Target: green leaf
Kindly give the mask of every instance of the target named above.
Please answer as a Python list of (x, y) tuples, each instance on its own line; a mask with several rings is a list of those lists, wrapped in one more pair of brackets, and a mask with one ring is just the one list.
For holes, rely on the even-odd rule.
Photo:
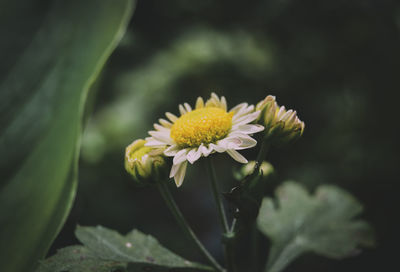
[(51, 257), (40, 263), (40, 265), (36, 272), (92, 272), (94, 271), (99, 272), (119, 272), (126, 271), (126, 263), (122, 263), (108, 260), (102, 260), (91, 251), (83, 246), (71, 246), (58, 250), (57, 254)]
[(2, 35), (0, 46), (0, 143), (0, 168), (2, 175), (0, 183), (0, 271), (32, 271), (38, 260), (43, 257), (63, 224), (72, 204), (77, 186), (76, 171), (85, 100), (88, 90), (124, 32), (133, 9), (133, 2), (128, 0), (93, 0), (47, 1), (9, 0), (0, 2), (0, 27)]
[(354, 218), (362, 212), (362, 205), (348, 193), (334, 186), (320, 186), (314, 195), (310, 195), (302, 186), (293, 182), (286, 182), (276, 190), (276, 204), (272, 198), (264, 198), (258, 219), (258, 228), (271, 239), (272, 245), (267, 264), (266, 271), (271, 272), (281, 271), (292, 261), (297, 257), (307, 252), (312, 252), (330, 258), (339, 259), (354, 255), (359, 252), (359, 247), (368, 247), (374, 245), (373, 231), (369, 224), (364, 221)]
[(137, 230), (133, 230), (124, 237), (115, 231), (99, 226), (97, 227), (78, 227), (76, 231), (76, 235), (78, 239), (98, 256), (103, 259), (129, 263), (129, 268), (145, 265), (152, 267), (158, 267), (159, 271), (168, 270), (165, 268), (189, 268), (205, 270), (209, 270), (210, 267), (188, 261), (173, 253), (159, 244), (157, 240), (151, 236), (144, 234)]

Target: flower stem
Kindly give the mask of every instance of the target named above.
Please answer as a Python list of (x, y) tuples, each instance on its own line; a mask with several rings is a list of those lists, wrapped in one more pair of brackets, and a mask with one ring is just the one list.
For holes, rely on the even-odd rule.
[(259, 271), (259, 234), (256, 223), (254, 224), (251, 231), (251, 242), (252, 246), (251, 250), (252, 262), (254, 269), (254, 271)]
[(270, 146), (270, 142), (268, 138), (264, 138), (262, 141), (259, 153), (258, 153), (256, 161), (256, 170), (260, 167), (262, 162), (265, 158)]
[[(258, 271), (258, 261), (259, 247), (259, 235), (258, 231), (257, 226), (255, 223), (252, 228), (252, 255), (253, 259), (252, 262), (256, 271)], [(256, 164), (255, 168), (253, 172), (258, 172), (261, 165), (263, 161), (266, 157), (268, 151), (270, 147), (271, 143), (268, 137), (264, 137), (261, 144), (260, 150), (257, 156), (256, 160)]]
[(233, 248), (235, 240), (235, 233), (230, 230), (227, 219), (222, 199), (220, 194), (218, 188), (217, 180), (215, 171), (211, 157), (207, 161), (207, 169), (209, 173), (212, 190), (213, 194), (217, 207), (217, 209), (223, 231), (224, 239), (225, 237), (224, 244), (224, 252), (228, 269), (229, 272), (236, 272), (236, 269), (234, 261), (234, 248)]
[(236, 231), (237, 218), (233, 218), (232, 223), (230, 228), (230, 232), (235, 233)]
[(235, 264), (234, 244), (234, 239), (235, 238), (234, 235), (231, 239), (224, 244), (224, 249), (226, 257), (227, 262), (228, 272), (236, 272), (237, 270)]
[(223, 203), (223, 202), (218, 189), (218, 185), (216, 179), (216, 175), (214, 167), (211, 159), (210, 157), (207, 161), (207, 168), (210, 176), (210, 180), (213, 194), (217, 207), (217, 209), (221, 224), (224, 232), (227, 233), (229, 232), (229, 228)]
[(182, 229), (195, 244), (196, 246), (202, 254), (217, 271), (221, 272), (225, 272), (225, 270), (213, 257), (207, 250), (200, 241), (189, 225), (181, 212), (172, 195), (166, 183), (162, 181), (160, 181), (157, 183), (159, 191), (171, 212), (175, 218), (177, 222)]

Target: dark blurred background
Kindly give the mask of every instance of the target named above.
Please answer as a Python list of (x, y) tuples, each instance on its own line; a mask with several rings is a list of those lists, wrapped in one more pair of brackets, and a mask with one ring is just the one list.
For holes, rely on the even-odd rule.
[[(136, 188), (123, 167), (124, 147), (135, 139), (145, 137), (152, 126), (167, 110), (178, 114), (177, 104), (185, 102), (194, 103), (197, 96), (208, 98), (211, 91), (226, 96), (230, 107), (244, 101), (255, 104), (269, 94), (275, 95), (279, 104), (297, 110), (300, 118), (307, 124), (303, 138), (289, 148), (270, 150), (269, 161), (276, 167), (279, 181), (293, 179), (312, 189), (321, 184), (335, 184), (354, 194), (365, 206), (364, 217), (375, 227), (378, 243), (376, 248), (366, 250), (354, 257), (341, 261), (335, 261), (310, 255), (299, 258), (285, 271), (377, 271), (395, 267), (398, 244), (398, 225), (394, 222), (398, 216), (397, 168), (399, 159), (397, 108), (396, 94), (399, 90), (400, 54), (400, 2), (379, 0), (296, 1), (292, 0), (238, 1), (139, 0), (128, 31), (92, 90), (93, 95), (88, 104), (90, 115), (82, 141), (78, 192), (74, 207), (65, 226), (50, 251), (76, 242), (73, 232), (76, 225), (102, 225), (125, 233), (134, 228), (153, 235), (169, 248), (189, 259), (202, 261), (178, 228), (155, 188)], [(190, 167), (184, 185), (173, 192), (185, 215), (208, 248), (222, 260), (222, 255), (219, 244), (219, 226), (207, 178), (203, 176), (204, 166), (201, 162)], [(222, 187), (226, 190), (234, 185), (234, 180), (226, 175), (239, 165), (222, 153), (216, 156)], [(244, 249), (238, 259), (243, 267), (248, 265), (249, 257)], [(250, 150), (242, 153), (253, 159), (255, 154)]]

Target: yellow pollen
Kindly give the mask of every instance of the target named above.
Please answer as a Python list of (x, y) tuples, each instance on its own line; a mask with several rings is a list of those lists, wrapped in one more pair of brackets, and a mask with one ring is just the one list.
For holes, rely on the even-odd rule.
[(172, 125), (170, 136), (176, 142), (179, 147), (199, 147), (202, 143), (205, 145), (215, 142), (225, 137), (229, 132), (232, 126), (233, 111), (229, 113), (220, 108), (214, 107), (207, 107), (194, 110), (183, 115)]

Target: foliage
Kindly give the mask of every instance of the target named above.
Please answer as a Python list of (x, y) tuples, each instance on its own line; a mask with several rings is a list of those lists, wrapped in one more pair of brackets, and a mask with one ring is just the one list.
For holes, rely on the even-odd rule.
[(43, 261), (36, 272), (58, 272), (67, 271), (72, 272), (99, 271), (103, 272), (120, 271), (138, 271), (139, 268), (148, 271), (170, 271), (170, 268), (179, 268), (187, 270), (210, 270), (210, 267), (205, 266), (183, 259), (160, 245), (158, 241), (150, 235), (146, 235), (137, 230), (133, 230), (125, 236), (123, 236), (113, 231), (100, 226), (96, 227), (78, 227), (76, 230), (76, 236), (85, 246), (72, 246), (59, 250), (57, 254)]
[(87, 248), (83, 246), (70, 246), (62, 249), (58, 250), (57, 254), (41, 262), (37, 272), (61, 272), (65, 271), (72, 272), (90, 272), (94, 271), (99, 272), (108, 272), (125, 271), (126, 267), (126, 264), (108, 260), (104, 260), (95, 255), (92, 251)]
[(353, 255), (358, 252), (358, 246), (372, 246), (374, 242), (371, 226), (363, 220), (355, 219), (362, 211), (362, 205), (349, 194), (335, 186), (320, 186), (316, 191), (315, 195), (311, 196), (302, 186), (293, 182), (286, 182), (276, 190), (277, 202), (270, 198), (264, 198), (258, 220), (258, 228), (271, 239), (272, 245), (266, 269), (269, 272), (276, 272), (281, 271), (298, 256), (307, 252), (311, 252), (331, 258), (339, 259)]
[(1, 127), (0, 144), (0, 166), (2, 174), (0, 198), (0, 265), (2, 271), (29, 271), (34, 267), (38, 259), (43, 257), (62, 226), (71, 207), (75, 194), (77, 183), (77, 160), (79, 153), (79, 143), (86, 96), (91, 85), (123, 34), (132, 12), (133, 2), (128, 0), (108, 1), (40, 1), (20, 1), (5, 1), (1, 3), (2, 18), (1, 25), (6, 27), (7, 44), (2, 44), (0, 69), (2, 70), (0, 88), (0, 123)]

